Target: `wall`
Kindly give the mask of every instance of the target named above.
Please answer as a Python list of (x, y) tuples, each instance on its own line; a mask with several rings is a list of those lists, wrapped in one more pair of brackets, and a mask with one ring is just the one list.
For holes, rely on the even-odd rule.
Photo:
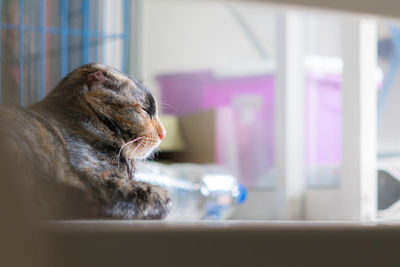
[[(246, 3), (235, 1), (213, 2), (209, 1), (145, 0), (142, 5), (143, 10), (141, 30), (140, 75), (146, 85), (158, 94), (158, 87), (155, 77), (160, 74), (164, 73), (205, 70), (220, 70), (236, 68), (243, 70), (275, 58), (275, 42), (276, 16), (281, 10), (258, 3)], [(305, 13), (306, 40), (307, 54), (314, 54), (328, 56), (340, 56), (340, 22), (331, 14), (317, 15), (310, 13)], [(247, 27), (247, 33), (243, 26)]]

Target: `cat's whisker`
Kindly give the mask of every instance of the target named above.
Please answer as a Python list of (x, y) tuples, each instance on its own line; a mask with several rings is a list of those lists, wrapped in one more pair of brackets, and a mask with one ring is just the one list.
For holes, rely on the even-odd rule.
[(140, 147), (144, 144), (142, 143), (146, 140), (142, 140), (133, 150), (130, 155), (129, 160), (131, 162), (133, 158), (134, 155), (138, 149), (138, 147), (140, 151)]
[(140, 154), (143, 149), (143, 146), (141, 146), (137, 152), (138, 153), (134, 153), (136, 154), (133, 156), (137, 158)]
[(149, 143), (152, 142), (153, 143), (157, 143), (159, 140), (155, 138), (148, 137), (147, 139), (146, 137), (146, 141)]
[(142, 153), (145, 147), (146, 146), (142, 146), (138, 153), (138, 156)]
[(140, 140), (144, 138), (144, 136), (140, 136), (142, 137), (138, 137), (133, 140), (128, 142), (121, 146), (121, 147), (118, 154), (117, 159), (118, 167), (118, 171), (120, 168), (120, 156), (122, 151), (125, 146), (132, 144), (135, 142)]
[(131, 144), (132, 142), (133, 144), (133, 141), (129, 141), (131, 142), (128, 142), (121, 146), (121, 147), (117, 156), (117, 160), (118, 170), (120, 169), (120, 156), (122, 151), (124, 147)]
[(159, 103), (162, 108), (166, 107), (171, 109), (176, 112), (177, 110), (177, 108), (176, 108), (170, 104), (169, 103), (160, 101)]
[(144, 142), (144, 144), (140, 149), (137, 154), (139, 157), (141, 155), (144, 149), (148, 149), (150, 146), (149, 147), (149, 142)]
[(146, 161), (154, 160), (155, 156), (156, 153), (158, 153), (154, 151), (147, 157)]
[(130, 165), (131, 164), (132, 164), (133, 155), (140, 145), (139, 143), (131, 152), (128, 159)]
[(137, 159), (138, 158), (142, 158), (141, 155), (145, 147), (146, 146), (141, 146), (139, 150), (136, 154)]
[(129, 157), (128, 159), (129, 163), (136, 157), (139, 157), (145, 149), (150, 149), (151, 147), (155, 147), (159, 142), (159, 140), (155, 138), (144, 136), (140, 137), (142, 138), (138, 138), (132, 141), (131, 141), (124, 145), (132, 145), (134, 142), (135, 141), (141, 140), (139, 144), (130, 152)]

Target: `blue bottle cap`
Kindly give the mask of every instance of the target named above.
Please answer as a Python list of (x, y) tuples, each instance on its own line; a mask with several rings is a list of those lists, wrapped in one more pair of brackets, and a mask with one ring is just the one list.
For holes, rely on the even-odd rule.
[(247, 197), (247, 190), (243, 185), (239, 185), (239, 195), (237, 199), (237, 204), (241, 204), (244, 203)]

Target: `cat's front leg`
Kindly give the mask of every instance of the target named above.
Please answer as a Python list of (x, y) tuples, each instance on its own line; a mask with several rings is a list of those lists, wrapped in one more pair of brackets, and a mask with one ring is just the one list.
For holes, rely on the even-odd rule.
[(110, 216), (115, 218), (130, 219), (164, 219), (168, 214), (172, 206), (168, 191), (160, 187), (143, 182), (135, 181), (132, 175), (127, 175), (128, 167), (122, 168), (116, 164), (110, 164), (109, 158), (100, 157), (97, 152), (83, 143), (74, 142), (70, 152), (71, 158), (70, 163), (88, 187), (88, 191), (92, 194), (91, 198), (97, 201), (97, 215), (104, 216)]
[(113, 179), (108, 181), (108, 187), (114, 188), (111, 198), (107, 199), (104, 211), (105, 215), (113, 217), (128, 219), (146, 219), (150, 220), (155, 219), (164, 219), (168, 214), (172, 206), (172, 203), (168, 192), (160, 187), (153, 185), (147, 183), (123, 179), (116, 181)]

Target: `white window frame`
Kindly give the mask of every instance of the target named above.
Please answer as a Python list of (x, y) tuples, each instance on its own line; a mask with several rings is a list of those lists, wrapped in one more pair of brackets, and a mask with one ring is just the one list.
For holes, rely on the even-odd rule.
[(349, 17), (344, 19), (342, 30), (343, 71), (342, 88), (342, 164), (340, 182), (338, 189), (320, 190), (307, 190), (306, 197), (306, 219), (333, 219), (370, 221), (376, 219), (377, 211), (377, 169), (376, 154), (377, 102), (376, 81), (375, 77), (377, 60), (376, 56), (377, 30), (376, 22), (372, 19), (368, 19), (357, 17)]

